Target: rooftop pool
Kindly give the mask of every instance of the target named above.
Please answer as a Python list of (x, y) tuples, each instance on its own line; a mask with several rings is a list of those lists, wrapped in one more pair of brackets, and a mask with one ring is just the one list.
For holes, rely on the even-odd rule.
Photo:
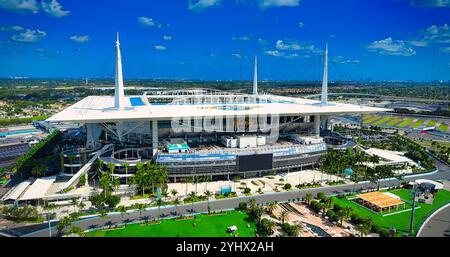
[(141, 98), (139, 97), (130, 97), (130, 102), (133, 107), (138, 106), (143, 106), (145, 105)]

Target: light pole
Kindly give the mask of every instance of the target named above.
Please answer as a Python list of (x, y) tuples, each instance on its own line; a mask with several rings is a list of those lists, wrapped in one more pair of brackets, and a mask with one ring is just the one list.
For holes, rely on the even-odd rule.
[(50, 214), (48, 211), (47, 213), (48, 226), (49, 232), (49, 237), (52, 237), (51, 226)]
[(412, 194), (413, 192), (413, 200), (411, 213), (410, 228), (410, 233), (413, 234), (414, 232), (414, 226), (413, 228), (414, 222), (415, 205), (416, 191), (416, 185), (413, 185)]

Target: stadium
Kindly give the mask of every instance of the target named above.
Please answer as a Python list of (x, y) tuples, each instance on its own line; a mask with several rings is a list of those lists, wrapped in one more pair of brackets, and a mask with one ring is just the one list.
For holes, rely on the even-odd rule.
[(327, 64), (328, 48), (325, 52), (322, 94), (320, 101), (258, 93), (257, 64), (256, 56), (252, 94), (239, 94), (208, 89), (197, 89), (166, 91), (152, 91), (140, 95), (126, 96), (124, 90), (120, 45), (117, 35), (116, 48), (117, 54), (114, 96), (89, 96), (51, 117), (46, 121), (52, 123), (78, 123), (83, 129), (83, 148), (73, 147), (64, 151), (62, 158), (65, 176), (71, 177), (65, 187), (72, 185), (89, 172), (92, 164), (99, 158), (106, 164), (115, 166), (114, 175), (125, 185), (140, 163), (154, 162), (165, 165), (168, 169), (169, 180), (175, 182), (182, 177), (207, 176), (213, 179), (230, 179), (230, 176), (261, 176), (273, 172), (286, 172), (299, 170), (316, 165), (328, 147), (320, 132), (331, 130), (328, 120), (330, 116), (350, 114), (366, 114), (383, 112), (387, 109), (356, 105), (328, 102), (327, 98), (328, 84)]

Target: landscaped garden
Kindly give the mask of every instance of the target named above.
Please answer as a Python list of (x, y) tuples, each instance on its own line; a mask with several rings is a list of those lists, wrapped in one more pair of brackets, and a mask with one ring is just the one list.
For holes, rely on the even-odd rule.
[[(346, 198), (333, 197), (333, 201), (341, 206), (352, 207), (352, 214), (356, 215), (362, 218), (368, 218), (375, 224), (384, 229), (396, 228), (398, 233), (408, 232), (410, 224), (411, 211), (400, 212), (398, 213), (392, 212), (388, 215), (377, 213)], [(445, 204), (450, 202), (450, 192), (445, 190), (441, 190), (436, 194), (433, 205), (416, 202), (416, 207), (414, 219), (414, 233), (416, 233), (421, 225), (429, 215)], [(395, 190), (388, 191), (399, 196), (403, 201), (412, 203), (412, 194), (410, 190), (406, 189), (397, 189)]]
[[(161, 222), (145, 224), (132, 224), (112, 230), (97, 230), (88, 232), (86, 236), (91, 237), (178, 237), (228, 237), (236, 234), (240, 237), (254, 237), (256, 228), (255, 223), (245, 211), (230, 211), (228, 212), (196, 215), (195, 218), (177, 219), (163, 219)], [(231, 226), (235, 226), (238, 228), (236, 232), (232, 234), (227, 232), (227, 228)]]

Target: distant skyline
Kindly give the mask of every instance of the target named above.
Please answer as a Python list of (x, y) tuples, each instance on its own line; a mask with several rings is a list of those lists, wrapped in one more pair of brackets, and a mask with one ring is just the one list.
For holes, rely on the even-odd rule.
[(167, 0), (163, 1), (145, 0), (76, 1), (60, 0), (0, 0), (0, 77), (64, 78), (114, 77), (115, 59), (115, 35), (119, 31), (124, 65), (124, 79), (142, 78), (163, 79), (239, 80), (241, 49), (243, 54), (243, 79), (251, 80), (253, 76), (253, 57), (258, 55), (259, 80), (320, 80), (322, 75), (321, 57), (328, 42), (330, 55), (329, 80), (357, 80), (361, 79), (407, 81), (450, 80), (450, 1), (446, 0), (262, 0)]

